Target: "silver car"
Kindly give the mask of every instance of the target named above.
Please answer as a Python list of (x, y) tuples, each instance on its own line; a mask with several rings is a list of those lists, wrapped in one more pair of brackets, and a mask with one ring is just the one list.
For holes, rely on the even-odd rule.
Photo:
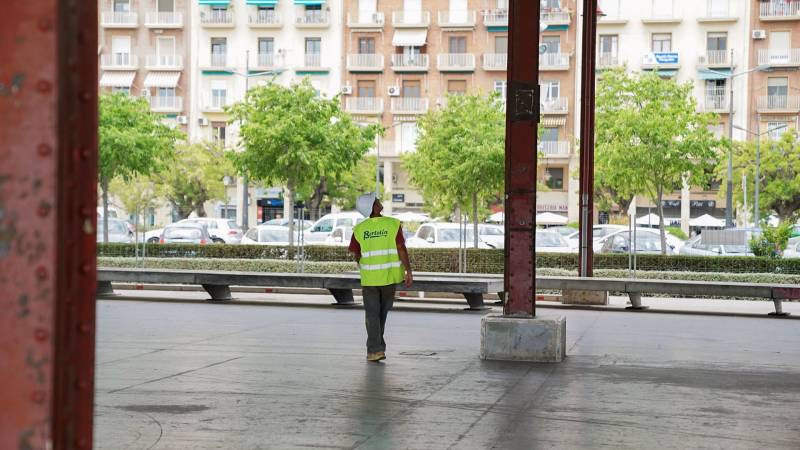
[(234, 220), (218, 218), (213, 218), (199, 217), (182, 220), (176, 223), (195, 223), (205, 226), (214, 243), (239, 244), (243, 235), (242, 229), (238, 226)]
[(178, 222), (165, 227), (160, 238), (160, 243), (165, 244), (181, 243), (190, 244), (198, 244), (202, 245), (209, 244), (214, 242), (205, 226), (195, 223)]
[(692, 256), (754, 256), (748, 245), (709, 245), (702, 242), (702, 234), (689, 239), (686, 243), (679, 251), (679, 255)]
[[(130, 229), (127, 222), (122, 220), (108, 218), (108, 243), (130, 243), (134, 241), (133, 233)], [(98, 218), (97, 227), (97, 242), (104, 242), (103, 231), (103, 220)]]

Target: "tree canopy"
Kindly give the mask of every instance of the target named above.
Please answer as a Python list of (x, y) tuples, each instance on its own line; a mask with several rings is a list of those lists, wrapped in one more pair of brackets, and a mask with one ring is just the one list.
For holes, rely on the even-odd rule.
[(178, 213), (181, 218), (187, 218), (192, 212), (196, 212), (199, 217), (206, 217), (204, 203), (213, 200), (224, 200), (226, 193), (223, 178), (227, 175), (234, 175), (235, 171), (230, 161), (226, 158), (224, 149), (214, 145), (205, 144), (180, 145), (176, 150), (176, 158), (174, 166), (168, 170), (160, 172), (157, 176), (160, 186), (160, 193), (173, 207)]

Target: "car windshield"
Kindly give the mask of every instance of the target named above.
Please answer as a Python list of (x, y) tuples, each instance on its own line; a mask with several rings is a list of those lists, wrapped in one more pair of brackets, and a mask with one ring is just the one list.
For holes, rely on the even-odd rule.
[(121, 221), (116, 221), (108, 220), (108, 227), (109, 233), (114, 234), (127, 234), (129, 231), (126, 223)]
[[(443, 229), (438, 229), (438, 242), (458, 242), (460, 233), (458, 228), (447, 228)], [(466, 232), (466, 241), (470, 243), (473, 239), (473, 229), (469, 228)], [(463, 234), (461, 234), (462, 238), (463, 240)]]
[(202, 233), (200, 229), (194, 228), (173, 227), (165, 229), (164, 234), (165, 239), (202, 239)]
[(230, 229), (237, 229), (239, 228), (235, 221), (231, 220), (229, 220), (228, 219), (227, 224)]
[(538, 247), (560, 247), (564, 246), (562, 242), (561, 237), (558, 233), (552, 232), (537, 232), (535, 245)]
[(289, 238), (288, 232), (288, 228), (282, 230), (278, 229), (263, 229), (259, 230), (259, 242), (288, 242)]

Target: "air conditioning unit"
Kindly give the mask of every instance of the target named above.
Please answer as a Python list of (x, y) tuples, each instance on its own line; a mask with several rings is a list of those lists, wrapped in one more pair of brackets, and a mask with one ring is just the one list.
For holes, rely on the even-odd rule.
[(208, 126), (209, 124), (209, 122), (207, 118), (199, 118), (198, 121), (199, 126)]
[(348, 85), (343, 85), (341, 88), (341, 94), (345, 95), (349, 95), (352, 94), (353, 90), (352, 86)]
[(766, 39), (767, 35), (767, 34), (766, 30), (753, 30), (752, 33), (752, 38), (757, 40)]
[(150, 90), (148, 89), (143, 89), (140, 91), (140, 95), (143, 97), (149, 97), (150, 95)]
[(397, 86), (389, 86), (387, 90), (388, 95), (394, 97), (399, 96), (400, 94), (400, 88)]
[(176, 117), (177, 124), (186, 125), (188, 124), (188, 117), (186, 116), (180, 115)]

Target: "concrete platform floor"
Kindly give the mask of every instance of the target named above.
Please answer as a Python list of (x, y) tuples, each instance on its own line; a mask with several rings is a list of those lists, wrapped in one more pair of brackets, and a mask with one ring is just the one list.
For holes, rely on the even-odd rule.
[(602, 448), (661, 449), (712, 448), (729, 449), (800, 448), (800, 322), (774, 319), (564, 310), (541, 310), (542, 315), (567, 315), (568, 359), (559, 365), (480, 361), (478, 355), (480, 314), (395, 311), (388, 316), (388, 361), (378, 364), (365, 362), (363, 312), (359, 309), (336, 309), (121, 301), (98, 301), (95, 449), (469, 449)]

